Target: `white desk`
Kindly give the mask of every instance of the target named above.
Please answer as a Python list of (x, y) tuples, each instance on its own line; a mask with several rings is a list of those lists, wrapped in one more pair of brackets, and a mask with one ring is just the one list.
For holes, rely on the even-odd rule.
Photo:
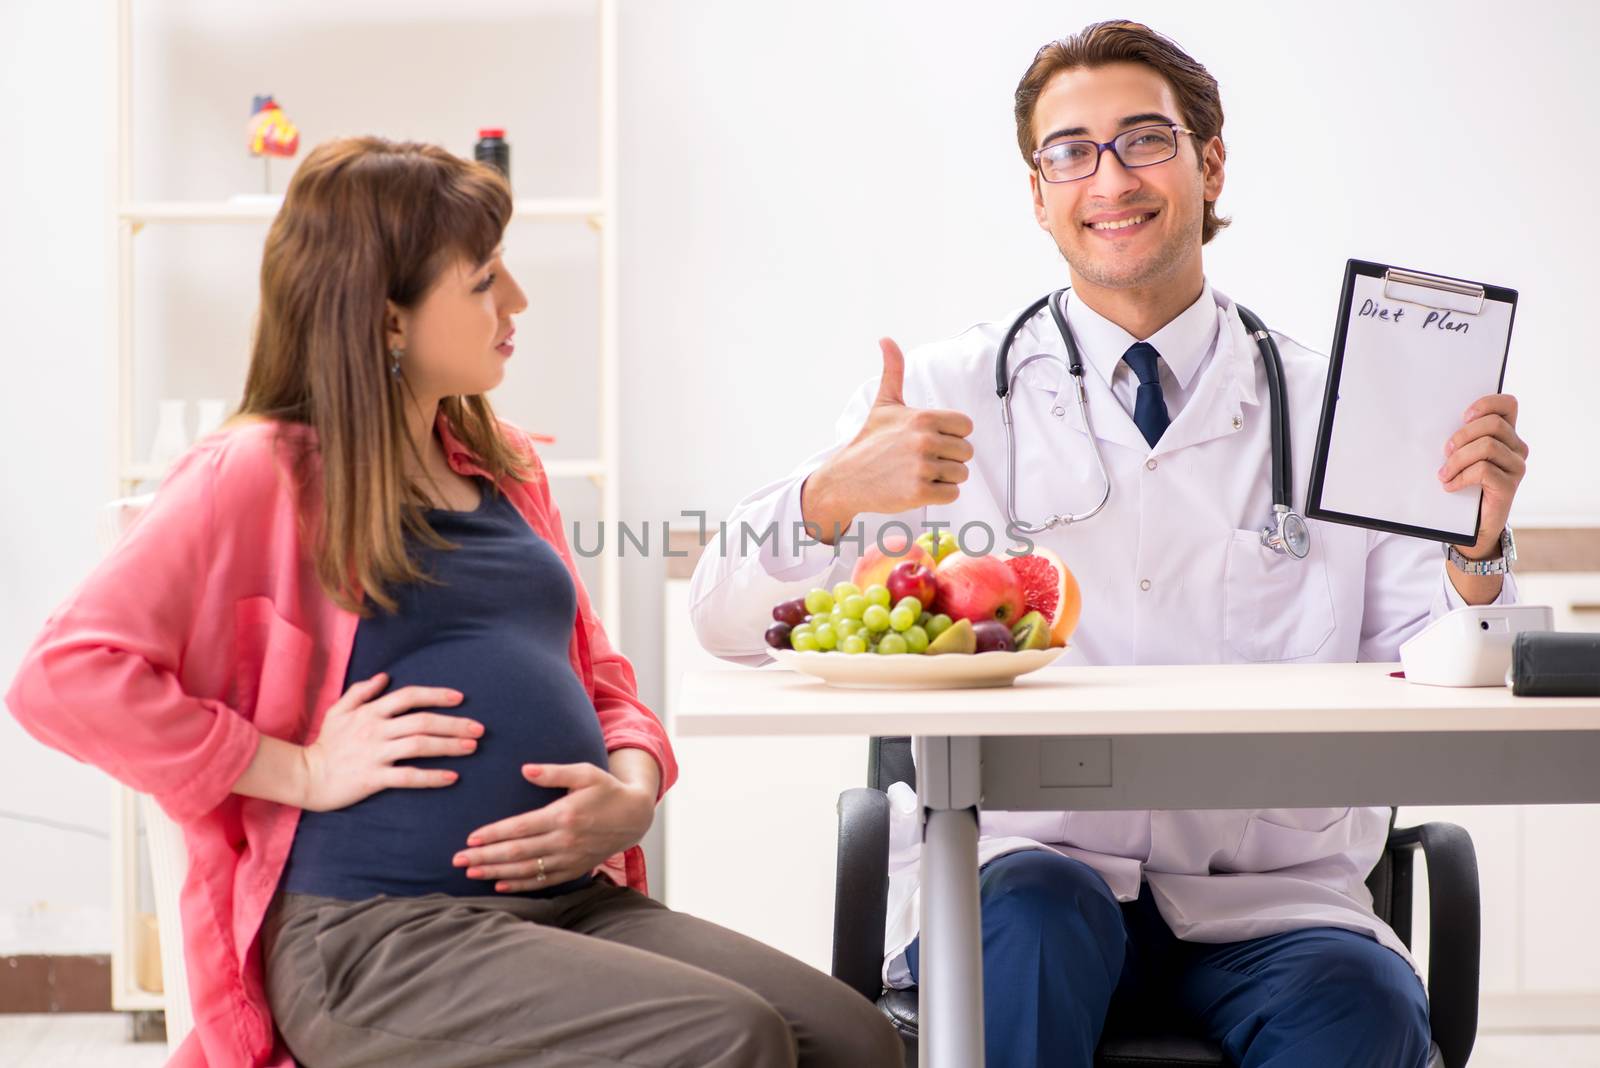
[(963, 1068), (982, 1063), (981, 954), (976, 863), (977, 810), (1309, 807), (1334, 805), (1600, 803), (1600, 699), (1515, 698), (1503, 688), (1449, 689), (1412, 685), (1390, 677), (1397, 664), (1049, 668), (999, 690), (879, 691), (834, 689), (806, 676), (772, 667), (689, 672), (683, 677), (674, 727), (684, 736), (913, 735), (918, 766), (918, 794), (925, 812), (920, 1003), (922, 1064), (939, 1068)]

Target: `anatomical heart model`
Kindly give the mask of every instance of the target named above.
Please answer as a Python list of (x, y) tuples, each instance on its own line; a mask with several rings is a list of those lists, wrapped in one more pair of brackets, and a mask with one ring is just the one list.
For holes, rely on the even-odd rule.
[(270, 94), (254, 96), (248, 128), (248, 141), (250, 154), (263, 159), (263, 193), (268, 192), (270, 160), (273, 156), (292, 158), (298, 150), (300, 136), (297, 126), (288, 119), (284, 112)]

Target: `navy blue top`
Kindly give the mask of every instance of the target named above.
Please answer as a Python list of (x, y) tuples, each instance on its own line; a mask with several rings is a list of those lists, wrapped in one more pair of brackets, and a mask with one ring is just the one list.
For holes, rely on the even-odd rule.
[[(608, 770), (607, 752), (596, 711), (568, 657), (577, 604), (571, 577), (559, 555), (486, 480), (477, 479), (483, 498), (474, 511), (429, 510), (428, 523), (457, 549), (435, 550), (412, 541), (409, 548), (423, 571), (444, 584), (417, 582), (393, 589), (399, 607), (359, 621), (344, 687), (385, 670), (390, 675), (387, 692), (410, 685), (453, 688), (465, 694), (461, 705), (437, 711), (471, 717), (486, 727), (475, 752), (462, 757), (417, 759), (403, 764), (457, 770), (460, 778), (448, 788), (388, 788), (340, 811), (302, 813), (281, 885), (287, 891), (354, 900), (381, 895), (494, 895), (494, 880), (470, 879), (451, 863), (473, 829), (553, 802), (567, 791), (534, 786), (520, 774), (523, 763), (591, 763)], [(528, 896), (553, 896), (589, 885), (587, 874), (578, 880), (532, 892)]]

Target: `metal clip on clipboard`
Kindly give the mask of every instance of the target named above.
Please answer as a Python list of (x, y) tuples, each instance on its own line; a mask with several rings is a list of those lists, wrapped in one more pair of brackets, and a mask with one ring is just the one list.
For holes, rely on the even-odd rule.
[(1386, 299), (1419, 305), (1425, 307), (1474, 315), (1481, 314), (1486, 292), (1482, 285), (1458, 279), (1387, 267), (1384, 276), (1384, 295)]

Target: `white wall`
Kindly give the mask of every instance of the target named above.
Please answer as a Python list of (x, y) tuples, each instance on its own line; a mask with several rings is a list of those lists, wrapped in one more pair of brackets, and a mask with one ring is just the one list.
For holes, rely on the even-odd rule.
[[(1004, 312), (1063, 280), (1065, 271), (1032, 220), (1010, 117), (1011, 91), (1037, 45), (1099, 17), (1137, 16), (1175, 37), (1222, 82), (1230, 158), (1222, 210), (1236, 221), (1207, 251), (1210, 279), (1304, 343), (1326, 348), (1344, 258), (1378, 258), (1513, 286), (1523, 291), (1508, 375), (1534, 455), (1516, 519), (1600, 522), (1600, 488), (1583, 428), (1600, 377), (1583, 324), (1600, 226), (1586, 180), (1600, 159), (1586, 116), (1596, 102), (1588, 44), (1600, 33), (1600, 9), (1580, 3), (1293, 4), (887, 4), (622, 1), (623, 518), (654, 523), (700, 507), (713, 517), (826, 441), (849, 386), (877, 372), (879, 334), (915, 345)], [(240, 148), (250, 93), (274, 90), (308, 140), (359, 130), (436, 139), (465, 152), (479, 123), (509, 126), (518, 194), (584, 195), (594, 181), (591, 93), (593, 48), (591, 8), (581, 0), (225, 5), (188, 0), (135, 0), (139, 198), (218, 197), (256, 187), (261, 174)], [(0, 113), (9, 117), (0, 178), (9, 417), (0, 427), (3, 565), (0, 569), (0, 678), (8, 679), (31, 634), (94, 559), (91, 518), (109, 483), (107, 187), (109, 58), (98, 0), (21, 0), (0, 4)], [(249, 328), (261, 228), (149, 230), (140, 240), (139, 350), (165, 368), (140, 385), (145, 408), (166, 393), (236, 396)], [(591, 381), (593, 238), (584, 228), (516, 224), (511, 260), (534, 300), (501, 405), (514, 418), (562, 437), (552, 455), (581, 455), (594, 446), (587, 407), (561, 402)], [(0, 855), (32, 857), (0, 881), (0, 953), (18, 944), (3, 925), (33, 902), (101, 907), (107, 878), (102, 841), (0, 818)], [(0, 716), (0, 811), (47, 814), (104, 830), (105, 791), (98, 777), (38, 747)], [(649, 698), (660, 699), (661, 561), (626, 559), (622, 636)], [(572, 488), (568, 518), (593, 513), (593, 495)]]
[(1585, 323), (1600, 219), (1587, 189), (1600, 149), (1584, 118), (1599, 100), (1586, 45), (1600, 30), (1600, 6), (1578, 3), (1265, 4), (1099, 3), (921, 4), (753, 5), (730, 1), (630, 6), (625, 43), (630, 78), (648, 70), (650, 91), (624, 91), (624, 157), (649, 170), (625, 180), (626, 353), (638, 415), (696, 413), (668, 469), (634, 464), (634, 506), (668, 510), (689, 499), (719, 511), (828, 440), (848, 385), (877, 372), (879, 334), (913, 343), (943, 337), (978, 319), (997, 318), (1066, 278), (1048, 238), (1035, 227), (1010, 113), (1012, 90), (1038, 44), (1094, 19), (1129, 13), (1172, 35), (1219, 78), (1226, 115), (1227, 184), (1219, 206), (1235, 223), (1207, 248), (1208, 276), (1280, 329), (1325, 352), (1346, 257), (1381, 258), (1521, 289), (1507, 385), (1521, 396), (1533, 463), (1518, 500), (1519, 518), (1600, 517), (1600, 491), (1579, 406), (1600, 387), (1600, 367)]
[[(94, 554), (94, 497), (107, 486), (110, 441), (103, 341), (108, 310), (104, 152), (109, 126), (106, 85), (95, 72), (102, 49), (85, 5), (30, 3), (0, 5), (0, 111), (9, 117), (0, 152), (0, 321), (6, 325), (0, 353), (6, 385), (6, 417), (0, 430), (0, 606), (0, 679), (7, 680), (43, 618)], [(0, 884), (0, 952), (103, 950), (109, 945), (106, 781), (103, 776), (33, 742), (9, 716), (0, 716), (0, 856), (7, 858)], [(43, 819), (86, 828), (71, 832), (34, 821)]]

